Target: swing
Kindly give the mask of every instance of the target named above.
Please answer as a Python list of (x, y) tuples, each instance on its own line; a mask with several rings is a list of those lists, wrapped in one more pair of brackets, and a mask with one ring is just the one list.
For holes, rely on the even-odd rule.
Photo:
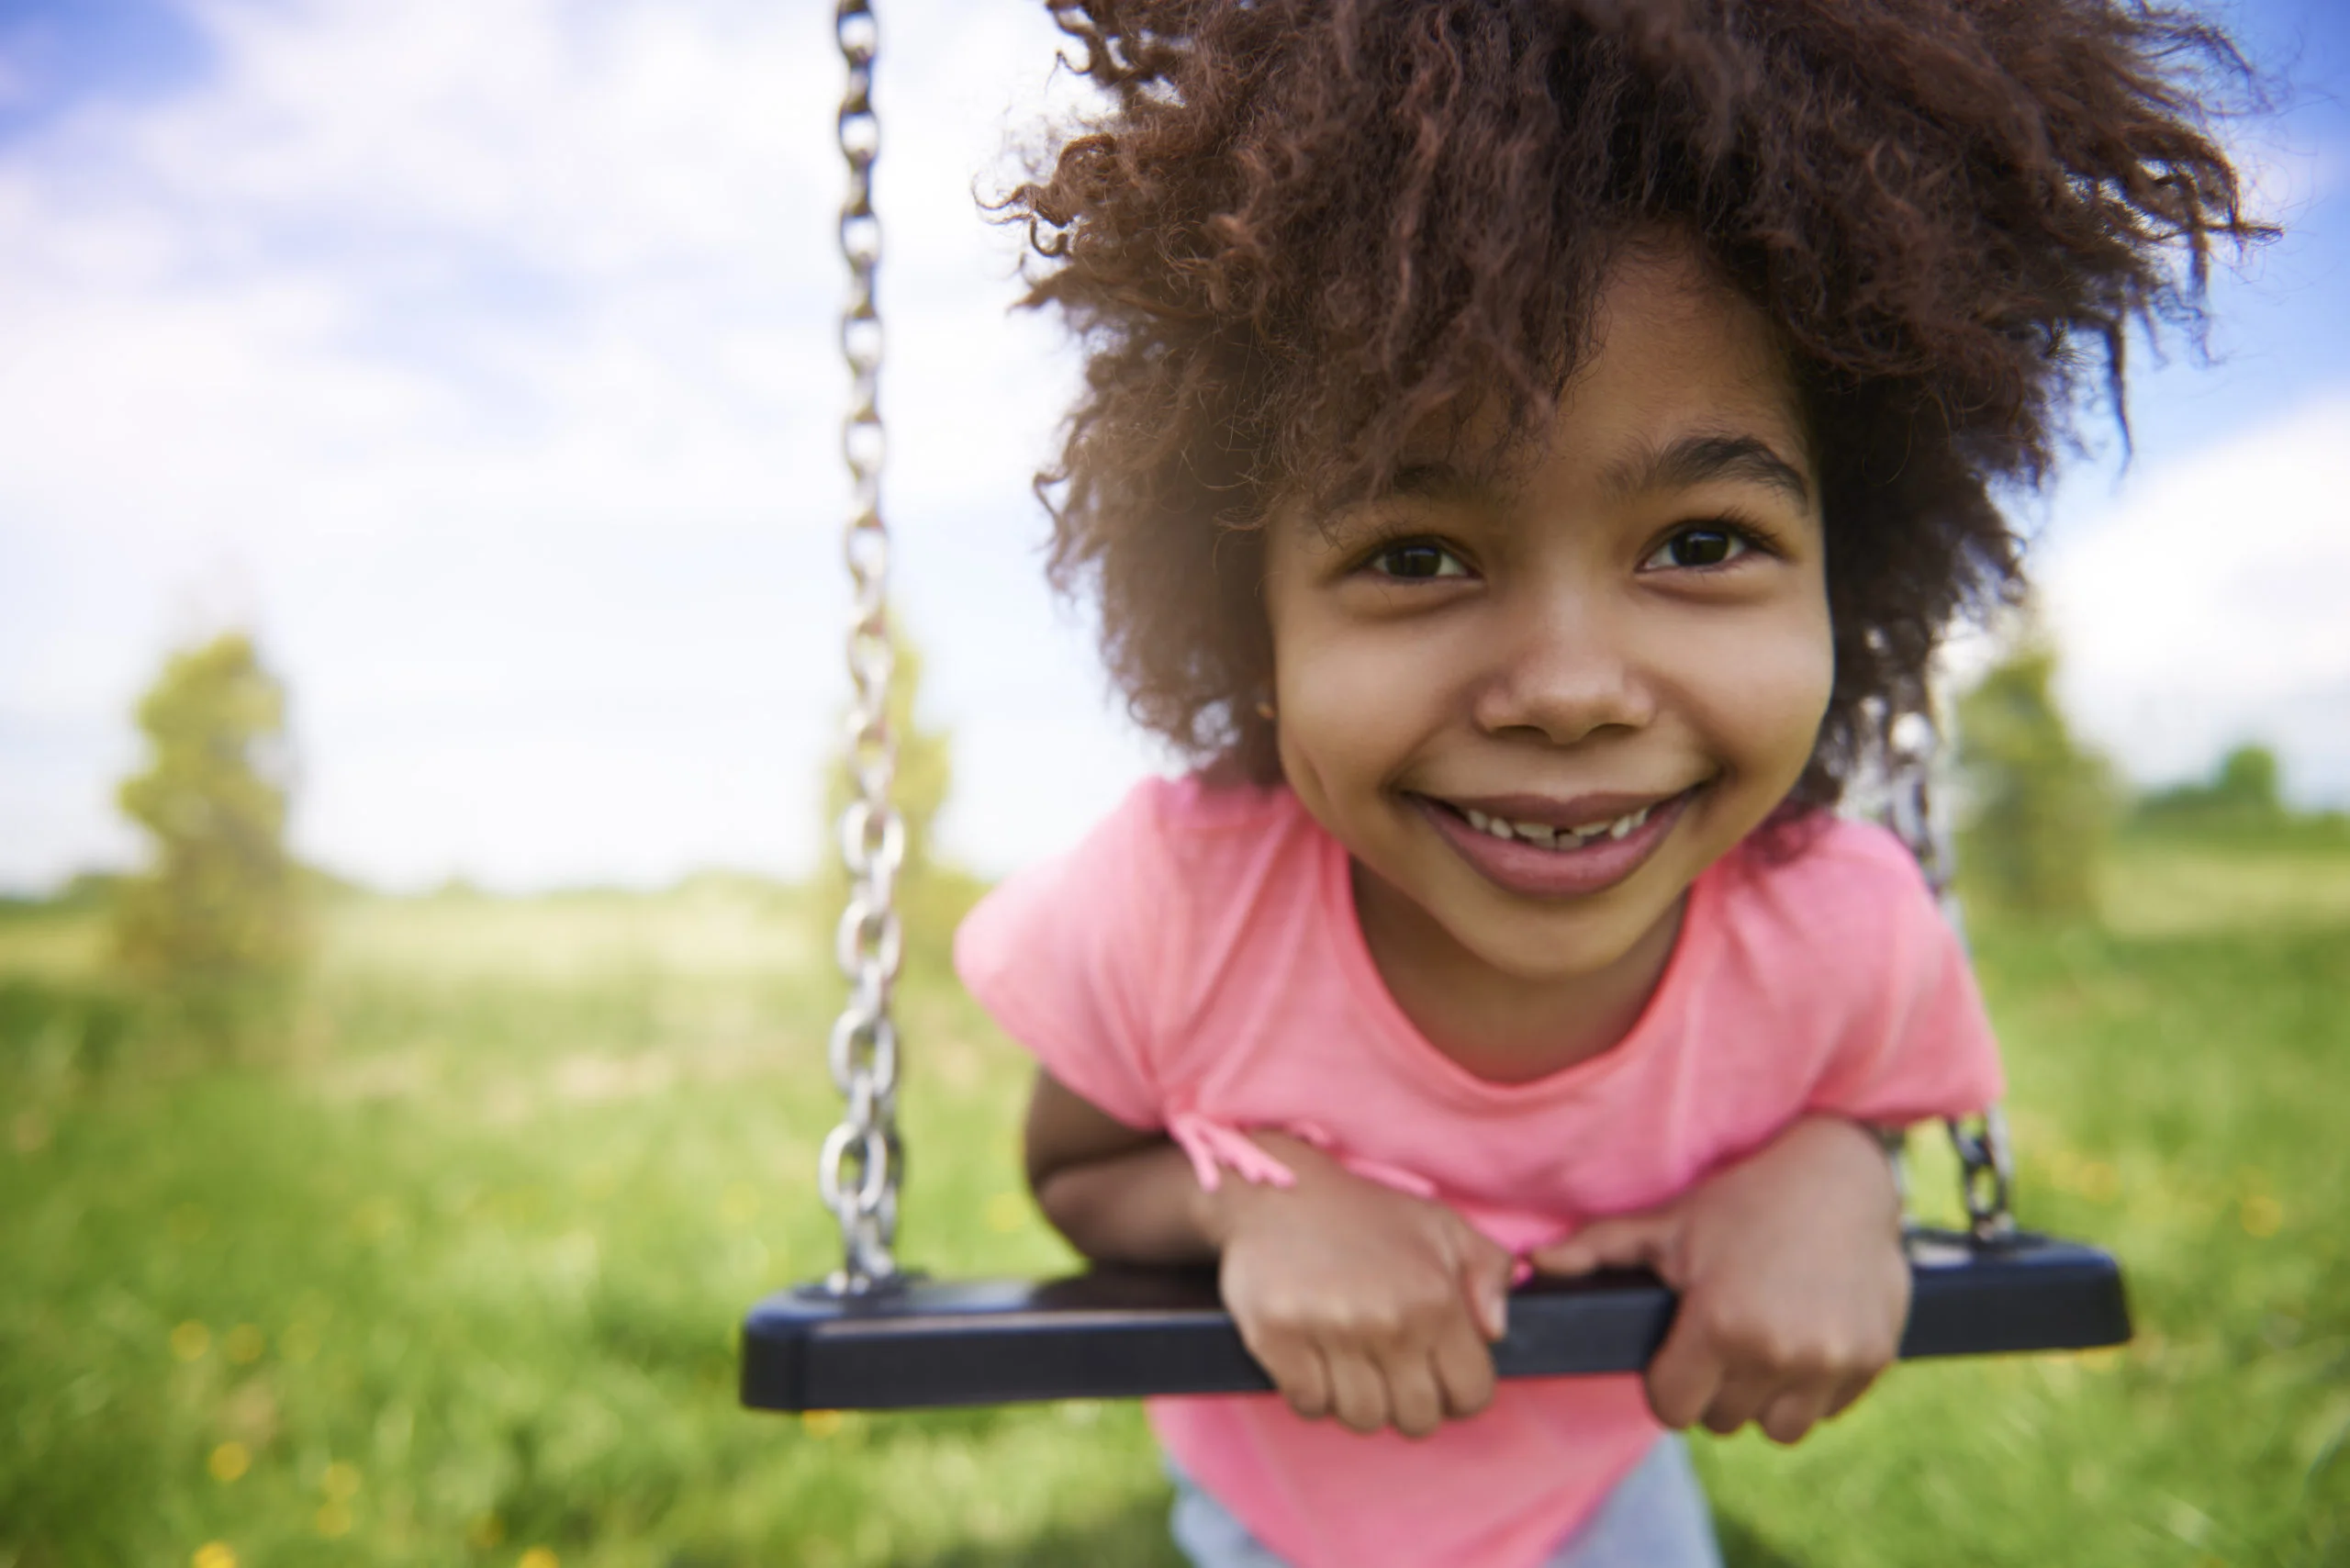
[[(754, 1306), (743, 1325), (742, 1403), (758, 1410), (890, 1408), (1270, 1390), (1219, 1300), (1213, 1269), (1103, 1269), (1053, 1281), (935, 1282), (901, 1270), (891, 1252), (904, 1154), (894, 1114), (901, 1058), (890, 1005), (903, 947), (893, 888), (904, 849), (903, 826), (889, 802), (894, 758), (885, 706), (892, 663), (887, 617), (888, 537), (878, 509), (883, 432), (877, 399), (881, 342), (875, 288), (880, 233), (870, 198), (878, 129), (869, 95), (878, 39), (870, 0), (837, 0), (834, 24), (848, 78), (837, 124), (850, 178), (839, 231), (852, 282), (840, 335), (853, 386), (843, 445), (854, 488), (845, 549), (856, 595), (848, 662), (854, 687), (852, 766), (856, 791), (839, 827), (852, 887), (835, 946), (852, 993), (829, 1038), (828, 1061), (847, 1109), (820, 1152), (820, 1195), (842, 1227), (844, 1264), (827, 1279), (776, 1294)], [(2132, 1332), (2118, 1265), (2105, 1251), (2020, 1230), (2009, 1213), (2013, 1162), (1997, 1108), (1948, 1128), (1960, 1161), (1965, 1230), (1904, 1226), (1914, 1294), (1901, 1358), (2087, 1349), (2126, 1342)], [(1675, 1307), (1672, 1293), (1646, 1271), (1612, 1271), (1579, 1280), (1535, 1279), (1512, 1293), (1506, 1337), (1492, 1347), (1500, 1377), (1639, 1372), (1662, 1342)], [(1928, 787), (1933, 747), (1931, 726), (1920, 724), (1894, 759), (1886, 820), (1914, 854), (1948, 913), (1956, 916)]]

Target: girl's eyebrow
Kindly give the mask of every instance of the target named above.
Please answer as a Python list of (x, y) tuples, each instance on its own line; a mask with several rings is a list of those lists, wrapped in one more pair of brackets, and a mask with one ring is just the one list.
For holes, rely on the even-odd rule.
[[(1398, 498), (1443, 503), (1477, 501), (1490, 495), (1494, 487), (1454, 461), (1441, 457), (1402, 461), (1382, 485), (1363, 500), (1369, 503)], [(1320, 519), (1319, 532), (1325, 547), (1333, 551), (1350, 550), (1360, 538), (1378, 530), (1378, 520), (1357, 506), (1340, 508)]]
[(1451, 460), (1439, 458), (1407, 462), (1399, 465), (1383, 488), (1387, 495), (1441, 501), (1476, 498), (1491, 489), (1490, 484)]
[(1609, 465), (1603, 478), (1609, 488), (1622, 497), (1660, 490), (1690, 488), (1716, 479), (1741, 479), (1780, 491), (1797, 506), (1807, 508), (1812, 500), (1811, 487), (1802, 471), (1761, 438), (1743, 434), (1689, 434), (1661, 447), (1647, 446)]

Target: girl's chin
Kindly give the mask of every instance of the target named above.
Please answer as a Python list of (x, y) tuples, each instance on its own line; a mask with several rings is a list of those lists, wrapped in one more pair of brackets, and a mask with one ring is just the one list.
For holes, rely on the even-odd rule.
[(1529, 921), (1521, 916), (1506, 919), (1507, 929), (1495, 928), (1501, 922), (1478, 919), (1474, 912), (1448, 924), (1454, 941), (1494, 973), (1527, 986), (1566, 985), (1608, 972), (1623, 963), (1660, 922), (1627, 908), (1603, 913), (1595, 910), (1575, 911), (1572, 917)]

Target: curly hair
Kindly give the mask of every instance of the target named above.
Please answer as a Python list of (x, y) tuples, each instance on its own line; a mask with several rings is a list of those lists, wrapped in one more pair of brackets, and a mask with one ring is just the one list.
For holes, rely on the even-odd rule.
[(1271, 727), (1254, 711), (1272, 664), (1260, 593), (1265, 520), (1285, 496), (1335, 504), (1381, 484), (1409, 431), (1496, 407), (1509, 439), (1540, 429), (1589, 343), (1596, 296), (1624, 243), (1660, 228), (1679, 231), (1774, 324), (1818, 450), (1836, 677), (1816, 751), (1792, 802), (1828, 805), (1904, 714), (1923, 711), (1929, 661), (1954, 617), (2020, 592), (2020, 544), (1995, 496), (2042, 483), (2085, 401), (2108, 394), (2121, 427), (2125, 333), (2171, 324), (2199, 335), (2212, 248), (2266, 238), (2210, 127), (2232, 102), (2255, 99), (2254, 74), (2225, 36), (2190, 12), (2128, 0), (1047, 0), (1106, 106), (1062, 132), (997, 211), (1025, 227), (1032, 254), (1024, 306), (1058, 308), (1086, 350), (1084, 387), (1039, 487), (1055, 524), (1049, 571), (1063, 593), (1098, 596), (1103, 654), (1136, 719), (1198, 761), (1267, 783), (1280, 776)]

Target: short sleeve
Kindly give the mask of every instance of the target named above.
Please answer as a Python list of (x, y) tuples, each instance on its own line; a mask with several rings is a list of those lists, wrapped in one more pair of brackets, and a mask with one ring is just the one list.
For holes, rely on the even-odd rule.
[(1935, 902), (1914, 862), (1889, 834), (1852, 823), (1844, 841), (1854, 863), (1844, 883), (1849, 904), (1839, 922), (1851, 938), (1840, 965), (1866, 992), (1811, 1096), (1812, 1107), (1888, 1126), (1972, 1113), (1994, 1103), (2005, 1091), (1997, 1042), (1963, 943)]
[(1165, 967), (1175, 948), (1169, 937), (1181, 921), (1181, 890), (1172, 877), (1158, 797), (1169, 785), (1154, 779), (1142, 784), (1067, 855), (1015, 873), (985, 896), (957, 930), (953, 958), (960, 980), (980, 1005), (1058, 1081), (1107, 1114), (1136, 1127), (1158, 1127), (1166, 1120), (1152, 1060), (1157, 996), (1172, 979)]

